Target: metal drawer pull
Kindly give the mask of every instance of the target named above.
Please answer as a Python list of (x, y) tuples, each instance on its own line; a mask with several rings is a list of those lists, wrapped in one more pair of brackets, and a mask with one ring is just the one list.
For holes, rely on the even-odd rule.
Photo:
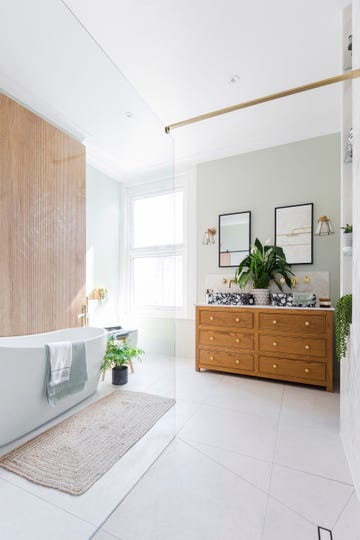
[(238, 317), (234, 320), (237, 322), (241, 321), (240, 320)]
[(212, 356), (210, 356), (210, 360), (214, 360), (214, 357)]
[(214, 317), (212, 316), (210, 316), (210, 320), (214, 320)]
[(305, 368), (305, 373), (309, 374), (310, 372), (311, 371), (307, 368)]
[(273, 364), (273, 368), (276, 369), (278, 367), (277, 364)]
[(236, 360), (236, 364), (239, 364), (241, 362), (238, 360)]
[(274, 323), (272, 324), (277, 324), (277, 320), (274, 319), (272, 322)]
[(310, 346), (309, 345), (305, 345), (305, 349), (308, 350), (309, 350)]
[(310, 325), (309, 321), (306, 321), (305, 324), (305, 326), (309, 326)]
[(212, 336), (211, 335), (209, 339), (211, 340), (214, 340), (214, 337)]
[(239, 343), (240, 341), (239, 337), (238, 339), (237, 337), (236, 342)]
[(276, 347), (277, 346), (277, 342), (273, 342), (273, 346)]

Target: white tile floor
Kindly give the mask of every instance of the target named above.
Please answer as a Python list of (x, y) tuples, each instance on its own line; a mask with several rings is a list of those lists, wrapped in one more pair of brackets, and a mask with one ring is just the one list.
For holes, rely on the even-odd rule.
[[(318, 540), (317, 525), (333, 530), (333, 540), (360, 540), (360, 505), (355, 494), (339, 435), (339, 395), (311, 388), (209, 372), (195, 373), (192, 361), (178, 359), (176, 363), (176, 438), (172, 440), (174, 416), (172, 411), (161, 419), (156, 426), (83, 496), (74, 497), (33, 484), (0, 468), (0, 540), (26, 539), (33, 540), (65, 538), (69, 540), (115, 540)], [(148, 359), (138, 366), (126, 389), (145, 391), (166, 395), (172, 392), (172, 368), (165, 358)], [(118, 507), (119, 502), (145, 471), (142, 477)], [(109, 392), (109, 384), (103, 384), (101, 394)], [(165, 451), (150, 465), (165, 447)]]

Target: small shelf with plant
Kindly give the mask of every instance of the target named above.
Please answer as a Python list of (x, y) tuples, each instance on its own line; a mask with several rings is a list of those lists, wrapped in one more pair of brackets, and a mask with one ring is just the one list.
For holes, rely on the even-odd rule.
[(145, 352), (141, 349), (130, 346), (126, 341), (116, 341), (113, 336), (108, 339), (104, 358), (100, 368), (101, 373), (105, 373), (106, 369), (112, 369), (112, 384), (117, 385), (126, 384), (128, 381), (128, 365), (131, 365), (132, 360), (141, 357)]
[(348, 256), (353, 254), (352, 253), (352, 236), (353, 228), (352, 224), (346, 224), (346, 226), (340, 228), (343, 229), (343, 240), (342, 244), (343, 246), (342, 250), (343, 254)]
[(336, 304), (336, 355), (339, 361), (346, 356), (347, 348), (347, 340), (350, 333), (350, 326), (352, 322), (352, 294), (348, 294), (339, 298)]

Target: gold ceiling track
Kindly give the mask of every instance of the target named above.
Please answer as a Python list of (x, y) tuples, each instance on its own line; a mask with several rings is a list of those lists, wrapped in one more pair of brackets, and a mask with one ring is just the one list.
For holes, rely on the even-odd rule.
[(235, 105), (227, 107), (178, 122), (165, 127), (165, 132), (169, 134), (171, 130), (218, 116), (253, 106), (270, 101), (282, 98), (307, 91), (360, 77), (360, 69), (353, 69), (355, 70), (344, 72), (343, 74), (311, 83), (258, 98)]

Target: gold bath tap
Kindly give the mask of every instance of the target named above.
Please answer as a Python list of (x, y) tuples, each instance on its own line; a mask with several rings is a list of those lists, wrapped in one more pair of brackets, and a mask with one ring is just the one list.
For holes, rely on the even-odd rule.
[(89, 322), (88, 307), (88, 297), (86, 297), (86, 299), (85, 304), (82, 304), (80, 314), (79, 312), (78, 317), (79, 321), (81, 318), (81, 324), (83, 327), (87, 327)]
[(236, 284), (237, 283), (236, 279), (233, 278), (229, 280), (228, 288), (231, 288), (232, 284)]

